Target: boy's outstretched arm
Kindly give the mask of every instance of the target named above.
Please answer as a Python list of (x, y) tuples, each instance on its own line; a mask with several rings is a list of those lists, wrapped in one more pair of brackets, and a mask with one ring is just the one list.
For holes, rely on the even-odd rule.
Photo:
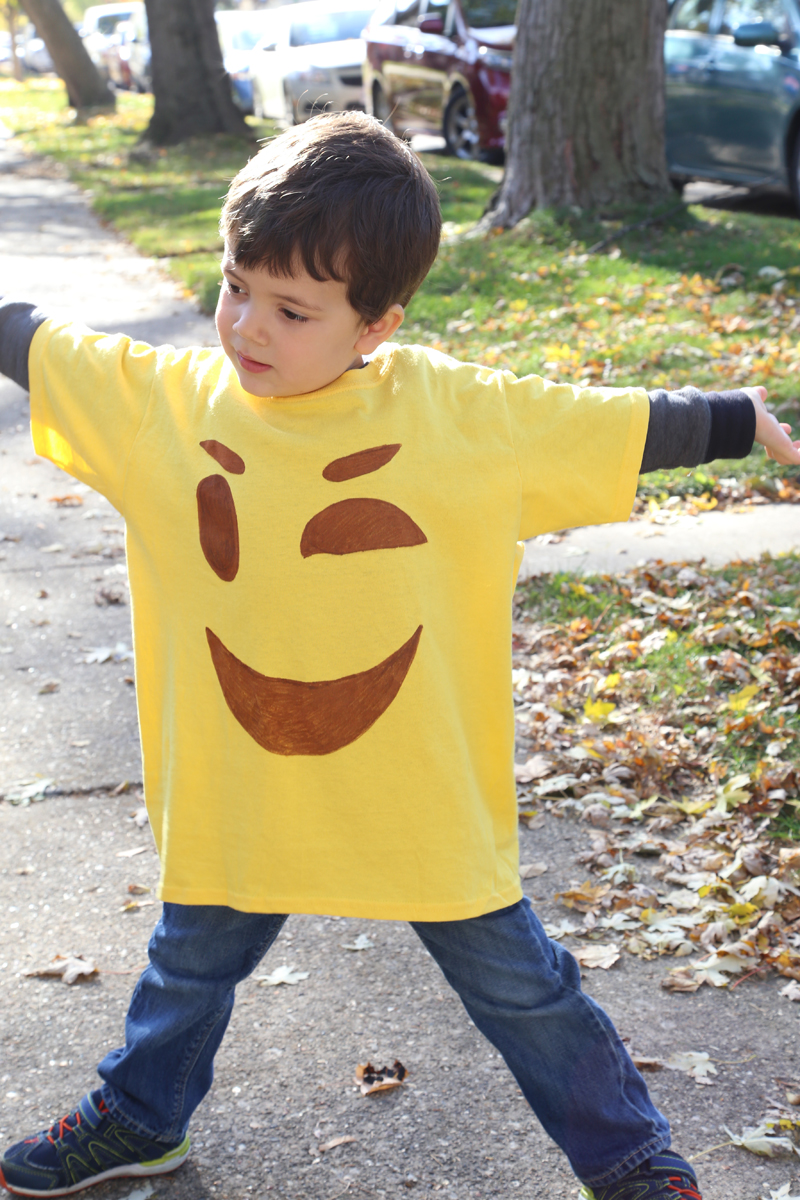
[(800, 464), (800, 442), (792, 442), (789, 426), (778, 422), (765, 406), (766, 388), (756, 387), (721, 393), (704, 393), (688, 385), (679, 391), (670, 392), (660, 389), (649, 392), (650, 410), (648, 429), (640, 472), (681, 467), (690, 468), (719, 459), (746, 457), (755, 442), (763, 444), (769, 457), (784, 465)]

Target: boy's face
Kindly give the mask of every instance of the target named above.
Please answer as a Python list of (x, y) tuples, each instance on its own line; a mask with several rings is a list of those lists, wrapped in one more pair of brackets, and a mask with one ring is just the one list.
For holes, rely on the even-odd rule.
[(404, 316), (401, 305), (393, 305), (381, 320), (368, 325), (347, 302), (345, 282), (315, 280), (299, 265), (293, 277), (274, 276), (264, 269), (249, 269), (235, 264), (227, 248), (222, 260), (223, 281), (216, 313), (216, 326), (222, 347), (232, 363), (244, 390), (257, 397), (293, 396), (320, 389), (338, 378), (343, 372), (363, 365), (363, 358), (394, 333)]

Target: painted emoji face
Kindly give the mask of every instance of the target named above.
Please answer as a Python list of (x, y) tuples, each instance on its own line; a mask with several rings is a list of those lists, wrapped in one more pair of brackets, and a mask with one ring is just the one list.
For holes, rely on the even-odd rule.
[[(405, 642), (379, 663), (361, 672), (335, 679), (306, 681), (265, 676), (235, 656), (209, 627), (206, 632), (211, 657), (225, 701), (239, 724), (264, 750), (281, 755), (325, 755), (342, 748), (363, 735), (377, 721), (397, 696), (415, 657), (422, 631), (421, 624)], [(384, 549), (418, 546), (427, 542), (425, 534), (406, 512), (389, 502), (373, 498), (352, 498), (333, 502), (307, 520), (297, 549), (304, 559), (319, 554), (343, 555)], [(202, 479), (197, 489), (200, 544), (207, 563), (222, 581), (233, 583), (238, 572), (240, 551), (237, 516), (232, 489), (225, 475), (213, 474)], [(390, 462), (402, 447), (398, 443), (367, 448), (328, 463), (321, 474), (332, 485), (375, 472)], [(201, 441), (202, 448), (230, 475), (243, 475), (246, 466), (240, 455), (216, 440)]]

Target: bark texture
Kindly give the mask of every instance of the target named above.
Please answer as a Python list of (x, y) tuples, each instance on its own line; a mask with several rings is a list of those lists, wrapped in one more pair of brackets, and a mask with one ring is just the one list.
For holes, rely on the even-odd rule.
[(624, 204), (660, 199), (670, 192), (665, 153), (664, 124), (665, 94), (663, 52), (668, 0), (520, 0), (509, 112), (507, 163), (503, 182), (491, 214), (492, 224), (512, 226), (534, 207), (578, 206), (587, 209), (609, 209)]
[(152, 53), (152, 74), (155, 108), (145, 138), (156, 145), (170, 145), (198, 135), (221, 133), (250, 137), (250, 130), (233, 102), (230, 81), (224, 67), (214, 14), (215, 0), (145, 0)]
[(108, 109), (115, 107), (115, 98), (107, 83), (101, 77), (89, 56), (79, 35), (72, 25), (59, 0), (22, 0), (22, 7), (47, 47), (57, 73), (65, 83), (70, 104), (79, 111), (103, 108)]

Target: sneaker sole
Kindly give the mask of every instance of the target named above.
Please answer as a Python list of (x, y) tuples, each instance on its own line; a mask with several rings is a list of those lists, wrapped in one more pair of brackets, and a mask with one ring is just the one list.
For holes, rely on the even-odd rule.
[(0, 1185), (12, 1194), (33, 1197), (57, 1197), (70, 1195), (113, 1178), (128, 1177), (144, 1177), (160, 1175), (174, 1171), (184, 1163), (190, 1152), (190, 1141), (188, 1136), (180, 1145), (159, 1159), (144, 1163), (122, 1165), (97, 1174), (67, 1188), (40, 1190), (15, 1186), (7, 1182), (0, 1167)]

